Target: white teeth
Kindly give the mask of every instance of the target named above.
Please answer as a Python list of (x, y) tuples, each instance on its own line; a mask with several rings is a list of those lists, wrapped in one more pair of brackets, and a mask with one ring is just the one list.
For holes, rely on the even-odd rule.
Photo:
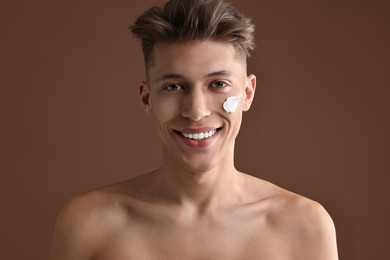
[(199, 141), (197, 140), (202, 140), (202, 139), (211, 137), (218, 131), (215, 129), (213, 130), (208, 132), (204, 132), (191, 134), (182, 133), (185, 138), (193, 139)]

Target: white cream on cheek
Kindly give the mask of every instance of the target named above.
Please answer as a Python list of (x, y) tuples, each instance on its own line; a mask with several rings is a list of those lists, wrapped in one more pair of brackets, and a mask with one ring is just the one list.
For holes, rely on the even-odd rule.
[(238, 96), (231, 96), (227, 98), (223, 104), (223, 107), (226, 113), (231, 113), (235, 112), (238, 106), (240, 99), (240, 97)]

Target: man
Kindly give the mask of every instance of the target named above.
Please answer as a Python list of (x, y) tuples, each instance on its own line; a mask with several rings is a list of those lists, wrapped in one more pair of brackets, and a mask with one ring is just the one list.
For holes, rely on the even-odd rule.
[(146, 79), (139, 87), (140, 99), (146, 114), (153, 118), (163, 147), (163, 162), (159, 169), (124, 182), (79, 195), (70, 200), (59, 215), (52, 246), (51, 259), (265, 259), (337, 259), (335, 232), (333, 222), (325, 210), (317, 203), (282, 189), (265, 181), (240, 172), (234, 166), (234, 143), (240, 127), (243, 112), (249, 109), (254, 97), (256, 79), (254, 75), (247, 75), (246, 59), (253, 47), (253, 26), (250, 20), (242, 16), (230, 5), (219, 0), (171, 0), (162, 8), (154, 7), (140, 16), (131, 29), (134, 35), (141, 40), (145, 59)]

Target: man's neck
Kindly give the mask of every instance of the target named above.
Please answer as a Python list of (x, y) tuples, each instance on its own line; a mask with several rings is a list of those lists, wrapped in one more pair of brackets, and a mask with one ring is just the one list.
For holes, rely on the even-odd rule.
[(162, 167), (156, 173), (157, 188), (159, 193), (165, 198), (180, 205), (185, 206), (198, 208), (199, 211), (204, 211), (210, 208), (217, 207), (223, 204), (234, 203), (234, 198), (238, 199), (241, 176), (235, 168), (232, 160), (227, 160), (212, 167), (205, 171), (199, 172), (191, 171), (191, 169), (184, 169), (171, 161), (165, 159)]

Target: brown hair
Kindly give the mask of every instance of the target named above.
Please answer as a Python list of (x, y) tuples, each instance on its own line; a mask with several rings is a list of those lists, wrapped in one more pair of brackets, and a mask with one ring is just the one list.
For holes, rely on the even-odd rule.
[(237, 51), (245, 57), (250, 57), (250, 51), (254, 49), (254, 26), (250, 20), (242, 15), (228, 3), (226, 3), (221, 0), (170, 0), (162, 8), (155, 6), (142, 14), (130, 28), (133, 35), (141, 41), (146, 68), (152, 63), (153, 57), (153, 48), (156, 43), (161, 42), (174, 42), (196, 40), (204, 40), (208, 39), (230, 43), (235, 47)]

